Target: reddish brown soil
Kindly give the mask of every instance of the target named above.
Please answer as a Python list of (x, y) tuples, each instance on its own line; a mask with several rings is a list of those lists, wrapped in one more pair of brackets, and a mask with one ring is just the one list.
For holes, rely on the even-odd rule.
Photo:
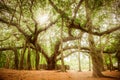
[[(32, 70), (31, 71), (25, 70), (18, 70), (4, 69), (0, 69), (0, 80), (120, 80), (120, 79), (106, 78), (94, 78), (90, 76), (92, 76), (92, 72), (83, 72), (71, 71), (63, 72), (55, 71), (39, 70), (40, 71)], [(110, 76), (116, 77), (120, 78), (120, 72), (116, 71), (111, 71), (113, 72), (107, 71), (103, 72), (103, 74)]]

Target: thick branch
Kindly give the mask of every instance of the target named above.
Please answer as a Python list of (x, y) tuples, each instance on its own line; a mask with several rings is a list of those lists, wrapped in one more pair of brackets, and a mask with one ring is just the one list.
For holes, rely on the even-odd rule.
[(60, 19), (58, 17), (57, 19), (49, 24), (43, 29), (39, 29), (36, 33), (34, 37), (33, 42), (35, 42), (36, 41), (39, 34), (40, 33), (43, 31), (47, 30), (48, 29), (53, 25)]
[(38, 24), (34, 17), (33, 10), (32, 9), (34, 1), (35, 0), (31, 0), (31, 4), (29, 4), (30, 6), (29, 11), (30, 9), (31, 15), (31, 19), (34, 21), (35, 25), (35, 34), (36, 34), (38, 27), (37, 29)]
[[(71, 46), (63, 48), (64, 52), (65, 50), (74, 49), (78, 49), (78, 46)], [(81, 47), (81, 50), (91, 50), (87, 47)]]
[(39, 33), (46, 30), (56, 23), (60, 18), (57, 18), (57, 19), (49, 24), (43, 29), (39, 29), (38, 32)]
[(117, 30), (120, 30), (120, 25), (116, 27), (112, 28), (102, 32), (95, 32), (91, 31), (91, 33), (89, 30), (85, 29), (78, 24), (73, 23), (72, 25), (71, 23), (71, 28), (79, 29), (83, 31), (84, 32), (92, 34), (97, 36), (101, 36), (107, 34), (109, 34)]
[[(73, 54), (73, 53), (80, 52), (85, 52), (89, 53), (89, 51), (85, 51), (79, 50), (74, 50), (76, 51), (71, 51), (70, 53), (65, 55), (64, 58), (65, 58)], [(62, 59), (61, 58), (60, 56), (58, 59), (57, 57), (57, 61)]]
[(9, 39), (11, 36), (6, 37), (8, 38), (2, 39), (1, 38), (0, 42), (2, 42)]
[(65, 38), (64, 37), (63, 42), (67, 42), (67, 41), (79, 39), (81, 37), (74, 37), (70, 36)]
[(24, 47), (7, 47), (5, 48), (0, 48), (0, 52), (1, 51), (13, 50), (14, 48), (21, 49)]

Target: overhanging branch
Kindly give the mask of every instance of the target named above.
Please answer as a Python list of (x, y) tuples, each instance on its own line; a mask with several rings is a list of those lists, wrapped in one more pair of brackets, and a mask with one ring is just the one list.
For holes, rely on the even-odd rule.
[(28, 34), (24, 32), (24, 29), (23, 31), (17, 23), (12, 23), (14, 22), (9, 23), (8, 21), (1, 18), (0, 17), (0, 22), (7, 24), (9, 24), (16, 27), (20, 33), (21, 32), (24, 36), (30, 36)]
[[(120, 29), (120, 25), (116, 27), (110, 29), (102, 32), (92, 32), (94, 31), (90, 32), (89, 30), (85, 29), (85, 27), (80, 26), (79, 22), (78, 24), (77, 24), (73, 22), (73, 19), (70, 19), (67, 15), (65, 16), (61, 16), (64, 18), (68, 20), (69, 20), (69, 24), (71, 25), (67, 26), (69, 28), (73, 28), (78, 29), (84, 32), (98, 36), (103, 36), (101, 35), (109, 34), (115, 31)], [(61, 15), (65, 15), (66, 13), (57, 7), (52, 0), (49, 0), (50, 3), (53, 8)], [(81, 0), (78, 5), (78, 7), (81, 5), (83, 0)], [(77, 9), (74, 11), (77, 12)]]

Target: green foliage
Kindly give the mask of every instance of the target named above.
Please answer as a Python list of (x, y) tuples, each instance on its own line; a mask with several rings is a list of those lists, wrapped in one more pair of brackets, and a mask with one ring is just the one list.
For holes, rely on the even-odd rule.
[(102, 7), (110, 5), (112, 2), (113, 1), (115, 0), (89, 0), (89, 8), (91, 8), (91, 10), (98, 10)]
[(0, 52), (0, 68), (4, 67), (6, 62), (6, 55), (2, 52)]
[(114, 53), (119, 50), (120, 46), (120, 33), (118, 32), (114, 32), (116, 33), (111, 34), (111, 37), (108, 45), (107, 46), (106, 48), (105, 46), (105, 51), (112, 52)]
[(40, 60), (39, 64), (47, 64), (46, 60), (42, 54), (40, 52)]
[(116, 60), (115, 54), (109, 54), (104, 54), (105, 63), (103, 64), (108, 64), (109, 66), (110, 62), (110, 55), (111, 55), (111, 57), (112, 59), (111, 58), (113, 65), (113, 66), (117, 66), (116, 62), (117, 64), (117, 58)]

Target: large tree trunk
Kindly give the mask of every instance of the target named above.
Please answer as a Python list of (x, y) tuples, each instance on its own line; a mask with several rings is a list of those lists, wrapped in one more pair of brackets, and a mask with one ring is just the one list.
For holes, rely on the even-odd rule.
[(101, 73), (103, 64), (102, 65), (103, 61), (102, 63), (102, 58), (101, 54), (97, 53), (91, 53), (92, 62), (93, 68), (93, 77), (103, 77), (103, 74)]
[(91, 53), (90, 54), (92, 59), (93, 69), (93, 77), (103, 77), (103, 75), (101, 71), (102, 71), (103, 62), (101, 61), (103, 61), (102, 54), (101, 53), (96, 51), (95, 42), (94, 44), (93, 36), (90, 34), (89, 33), (88, 40), (89, 38), (89, 42)]
[(54, 57), (50, 57), (47, 61), (47, 70), (55, 70), (56, 63), (56, 59)]
[(101, 71), (102, 70), (103, 62), (102, 63), (103, 60), (101, 52), (97, 52), (97, 51), (94, 39), (92, 34), (91, 33), (93, 30), (93, 26), (91, 18), (92, 12), (92, 10), (90, 8), (91, 5), (89, 4), (88, 0), (85, 0), (86, 16), (87, 22), (86, 26), (89, 31), (88, 40), (89, 41), (90, 53), (92, 61), (93, 69), (93, 77), (103, 77), (104, 76)]

